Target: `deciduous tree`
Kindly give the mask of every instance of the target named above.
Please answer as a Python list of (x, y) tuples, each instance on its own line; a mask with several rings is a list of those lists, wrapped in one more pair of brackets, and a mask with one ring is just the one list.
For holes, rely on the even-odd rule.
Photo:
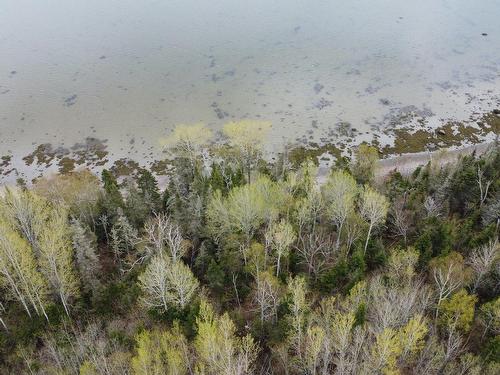
[(327, 208), (327, 213), (337, 228), (337, 234), (336, 249), (338, 250), (340, 245), (340, 241), (344, 224), (349, 216), (354, 210), (355, 198), (358, 192), (358, 188), (355, 179), (347, 172), (340, 170), (335, 170), (329, 177), (327, 182), (323, 188), (323, 193)]
[(369, 227), (365, 244), (364, 250), (365, 254), (366, 252), (371, 234), (373, 228), (383, 223), (387, 215), (389, 204), (386, 198), (382, 195), (370, 187), (366, 185), (361, 195), (360, 215), (369, 223)]
[(249, 375), (253, 374), (255, 362), (259, 350), (252, 337), (248, 335), (241, 337), (236, 336), (236, 328), (226, 312), (220, 317), (216, 315), (211, 305), (204, 300), (202, 300), (199, 314), (196, 320), (197, 330), (197, 335), (195, 341), (195, 346), (198, 357), (197, 368), (197, 372), (201, 374), (212, 375)]
[(251, 182), (251, 172), (255, 167), (261, 156), (263, 144), (267, 135), (270, 130), (271, 126), (270, 122), (246, 120), (235, 122), (230, 122), (224, 125), (223, 129), (223, 133), (228, 139), (229, 143), (237, 153), (236, 156), (242, 168), (246, 171), (248, 184)]

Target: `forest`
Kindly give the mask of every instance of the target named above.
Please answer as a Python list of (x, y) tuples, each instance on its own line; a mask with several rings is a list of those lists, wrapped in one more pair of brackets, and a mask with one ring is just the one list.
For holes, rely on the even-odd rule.
[(271, 125), (265, 122), (243, 121), (226, 124), (219, 135), (202, 125), (179, 125), (163, 142), (167, 170), (159, 179), (147, 168), (123, 179), (109, 169), (98, 176), (87, 170), (39, 178), (32, 182), (3, 187), (0, 196), (0, 374), (158, 375), (343, 374), (471, 374), (492, 375), (500, 373), (500, 148), (495, 141), (485, 153), (460, 156), (454, 163), (443, 163), (439, 153), (407, 176), (395, 171), (383, 176), (378, 171), (378, 150), (366, 144), (360, 146), (348, 157), (339, 157), (327, 175), (318, 176), (318, 159), (289, 148), (272, 159), (265, 158), (264, 143)]

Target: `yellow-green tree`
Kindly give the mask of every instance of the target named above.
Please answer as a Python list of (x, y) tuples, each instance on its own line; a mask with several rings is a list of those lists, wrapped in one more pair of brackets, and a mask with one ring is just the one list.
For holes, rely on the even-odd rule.
[(381, 224), (385, 221), (389, 207), (389, 203), (385, 196), (379, 193), (375, 190), (366, 185), (361, 195), (360, 215), (368, 222), (369, 227), (365, 244), (364, 250), (365, 254), (369, 243), (368, 242), (372, 233), (372, 229)]
[(73, 250), (71, 246), (71, 241), (66, 209), (59, 207), (54, 207), (50, 212), (50, 219), (40, 228), (39, 239), (39, 247), (40, 251), (39, 264), (42, 273), (47, 279), (54, 293), (58, 296), (62, 303), (67, 315), (69, 315), (69, 308), (71, 300), (77, 298), (79, 294), (78, 281), (73, 262)]
[(464, 289), (462, 289), (441, 303), (441, 312), (440, 323), (446, 327), (452, 327), (463, 332), (469, 332), (474, 317), (475, 305), (477, 301), (477, 296), (468, 294)]
[(227, 138), (241, 167), (246, 171), (248, 183), (251, 183), (251, 173), (254, 168), (261, 157), (264, 142), (271, 128), (271, 123), (269, 122), (250, 120), (243, 120), (236, 122), (230, 122), (224, 125), (223, 129), (223, 133)]
[(173, 328), (168, 330), (162, 331), (157, 329), (153, 330), (146, 330), (140, 333), (136, 337), (136, 348), (137, 352), (131, 361), (133, 375), (180, 375), (187, 374), (191, 366), (191, 358), (188, 343), (177, 324), (174, 324)]
[(88, 170), (83, 170), (61, 175), (56, 175), (49, 177), (44, 177), (36, 181), (33, 187), (35, 193), (47, 199), (53, 204), (66, 206), (69, 210), (72, 216), (88, 225), (94, 227), (98, 212), (97, 204), (102, 194), (102, 189), (99, 179), (93, 173)]
[(463, 257), (460, 253), (454, 251), (444, 256), (433, 258), (429, 263), (429, 267), (432, 279), (434, 283), (437, 293), (437, 304), (435, 316), (436, 318), (439, 316), (440, 306), (443, 300), (449, 297), (458, 290), (464, 286), (467, 285), (471, 278), (471, 271), (465, 264)]
[(184, 157), (193, 162), (199, 157), (203, 149), (210, 141), (213, 135), (212, 131), (202, 123), (188, 125), (186, 124), (177, 125), (173, 131), (168, 137), (164, 138), (160, 141), (162, 146), (175, 152), (176, 156)]
[(213, 236), (218, 241), (224, 238), (227, 234), (238, 233), (244, 236), (245, 247), (248, 247), (257, 229), (267, 222), (271, 222), (277, 218), (280, 213), (286, 210), (289, 203), (289, 195), (277, 184), (264, 176), (260, 176), (250, 185), (246, 185), (232, 189), (227, 197), (223, 197), (220, 192), (215, 192), (209, 202), (207, 209), (207, 214), (208, 228)]
[(377, 149), (364, 143), (359, 145), (354, 154), (354, 163), (350, 166), (353, 173), (357, 179), (361, 184), (365, 184), (370, 183), (374, 179), (379, 157)]
[(226, 313), (219, 317), (215, 313), (212, 306), (206, 301), (202, 300), (198, 317), (196, 318), (197, 332), (195, 343), (197, 358), (196, 366), (198, 374), (213, 375), (249, 375), (253, 373), (255, 363), (258, 353), (258, 348), (250, 334), (240, 338), (236, 334), (236, 328), (234, 324)]
[(30, 317), (32, 309), (39, 315), (43, 315), (48, 319), (44, 309), (47, 302), (48, 290), (47, 282), (37, 270), (36, 260), (28, 242), (23, 238), (7, 223), (2, 219), (0, 219), (0, 282), (8, 292), (9, 297), (18, 301), (24, 308)]
[(278, 276), (280, 272), (281, 260), (288, 257), (291, 245), (293, 244), (296, 239), (296, 235), (294, 230), (291, 224), (286, 221), (287, 220), (282, 219), (279, 223), (273, 223), (269, 229), (266, 235), (269, 244), (275, 255), (276, 259), (276, 276)]
[(335, 170), (329, 177), (327, 182), (323, 188), (323, 193), (327, 208), (327, 212), (332, 221), (337, 228), (337, 233), (336, 248), (338, 251), (340, 244), (340, 239), (343, 227), (349, 215), (353, 213), (355, 205), (355, 198), (358, 192), (358, 188), (355, 179), (347, 172), (340, 170)]
[[(23, 259), (31, 265), (26, 267), (36, 270), (31, 272), (32, 278), (22, 277), (23, 283), (33, 285), (31, 291), (44, 290), (41, 284), (48, 285), (50, 292), (61, 300), (67, 314), (69, 315), (69, 307), (71, 300), (77, 298), (79, 293), (77, 279), (73, 261), (73, 253), (70, 240), (67, 208), (60, 204), (51, 203), (31, 191), (15, 189), (6, 189), (4, 197), (0, 201), (0, 224), (3, 228), (4, 232), (11, 241), (3, 242), (16, 245), (5, 247), (6, 253), (11, 257)], [(38, 306), (43, 310), (42, 293), (35, 292)], [(39, 277), (35, 277), (37, 271), (39, 271)], [(36, 281), (41, 277), (43, 282)], [(16, 239), (16, 235), (22, 237)], [(20, 268), (16, 266), (19, 273)]]

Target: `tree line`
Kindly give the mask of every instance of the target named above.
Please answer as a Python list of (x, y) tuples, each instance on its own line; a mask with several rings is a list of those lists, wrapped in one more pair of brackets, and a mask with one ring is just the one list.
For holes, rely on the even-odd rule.
[(500, 221), (500, 150), (495, 143), (485, 154), (463, 156), (453, 163), (441, 164), (439, 155), (407, 176), (395, 171), (384, 177), (377, 174), (378, 152), (367, 144), (355, 149), (351, 158), (339, 158), (323, 182), (319, 184), (317, 160), (290, 160), (290, 149), (269, 162), (264, 156), (263, 142), (273, 129), (268, 122), (243, 121), (226, 124), (218, 138), (202, 124), (178, 126), (163, 142), (169, 161), (166, 188), (160, 189), (154, 175), (147, 168), (121, 180), (105, 169), (99, 177), (87, 170), (37, 179), (29, 188), (24, 185), (3, 188), (0, 203), (0, 373), (106, 375), (123, 374), (214, 374), (497, 374), (500, 370), (500, 246), (498, 240)]

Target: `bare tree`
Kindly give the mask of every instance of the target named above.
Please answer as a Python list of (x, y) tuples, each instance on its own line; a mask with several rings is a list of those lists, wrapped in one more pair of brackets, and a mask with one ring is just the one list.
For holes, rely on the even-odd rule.
[(302, 235), (298, 240), (298, 244), (295, 248), (301, 258), (303, 263), (306, 265), (308, 274), (316, 277), (327, 264), (330, 260), (335, 246), (333, 240), (329, 234), (322, 231), (314, 231), (316, 232)]
[(256, 288), (254, 296), (254, 299), (259, 308), (261, 322), (272, 320), (274, 321), (277, 315), (277, 311), (281, 297), (281, 287), (278, 279), (266, 270), (265, 272), (260, 272), (256, 278)]
[(437, 303), (435, 317), (437, 319), (441, 302), (463, 286), (468, 277), (468, 272), (465, 271), (463, 259), (461, 255), (457, 253), (450, 253), (447, 257), (441, 258), (436, 258), (430, 262), (430, 267), (432, 276), (437, 293)]
[(166, 249), (173, 262), (176, 262), (184, 256), (187, 250), (187, 243), (183, 237), (179, 226), (177, 225), (164, 213), (158, 214), (155, 213), (154, 217), (146, 223), (145, 227), (146, 239), (147, 243), (146, 247), (148, 251), (149, 256), (162, 253)]
[(407, 242), (407, 237), (412, 225), (411, 218), (409, 212), (404, 209), (405, 203), (403, 199), (399, 199), (394, 202), (390, 214), (390, 222), (392, 225), (395, 235), (403, 238), (405, 246)]
[(1, 315), (5, 313), (5, 308), (2, 302), (0, 300), (0, 322), (6, 331), (8, 331), (7, 325), (6, 324)]
[(473, 277), (474, 279), (473, 286), (474, 293), (484, 280), (484, 278), (489, 272), (493, 270), (494, 264), (500, 260), (500, 245), (497, 239), (495, 241), (489, 240), (491, 241), (487, 244), (479, 247), (472, 252), (467, 262), (473, 270)]
[(441, 210), (441, 206), (436, 199), (431, 196), (427, 196), (425, 200), (423, 205), (425, 210), (426, 210), (427, 217), (431, 217), (433, 216), (437, 217), (440, 216)]
[(487, 197), (489, 189), (492, 183), (492, 181), (490, 180), (484, 181), (484, 169), (483, 171), (479, 165), (478, 164), (477, 171), (477, 181), (480, 191), (480, 206), (481, 208), (483, 204)]
[(485, 225), (489, 225), (491, 223), (496, 223), (496, 230), (497, 236), (500, 226), (500, 194), (497, 194), (495, 197), (490, 199), (487, 205), (482, 208), (482, 220)]
[(198, 281), (187, 266), (181, 261), (173, 262), (167, 258), (160, 256), (154, 256), (144, 272), (139, 278), (140, 285), (144, 293), (143, 302), (148, 307), (160, 307), (167, 311), (170, 307), (175, 306), (181, 308), (185, 308), (192, 298), (199, 285)]

